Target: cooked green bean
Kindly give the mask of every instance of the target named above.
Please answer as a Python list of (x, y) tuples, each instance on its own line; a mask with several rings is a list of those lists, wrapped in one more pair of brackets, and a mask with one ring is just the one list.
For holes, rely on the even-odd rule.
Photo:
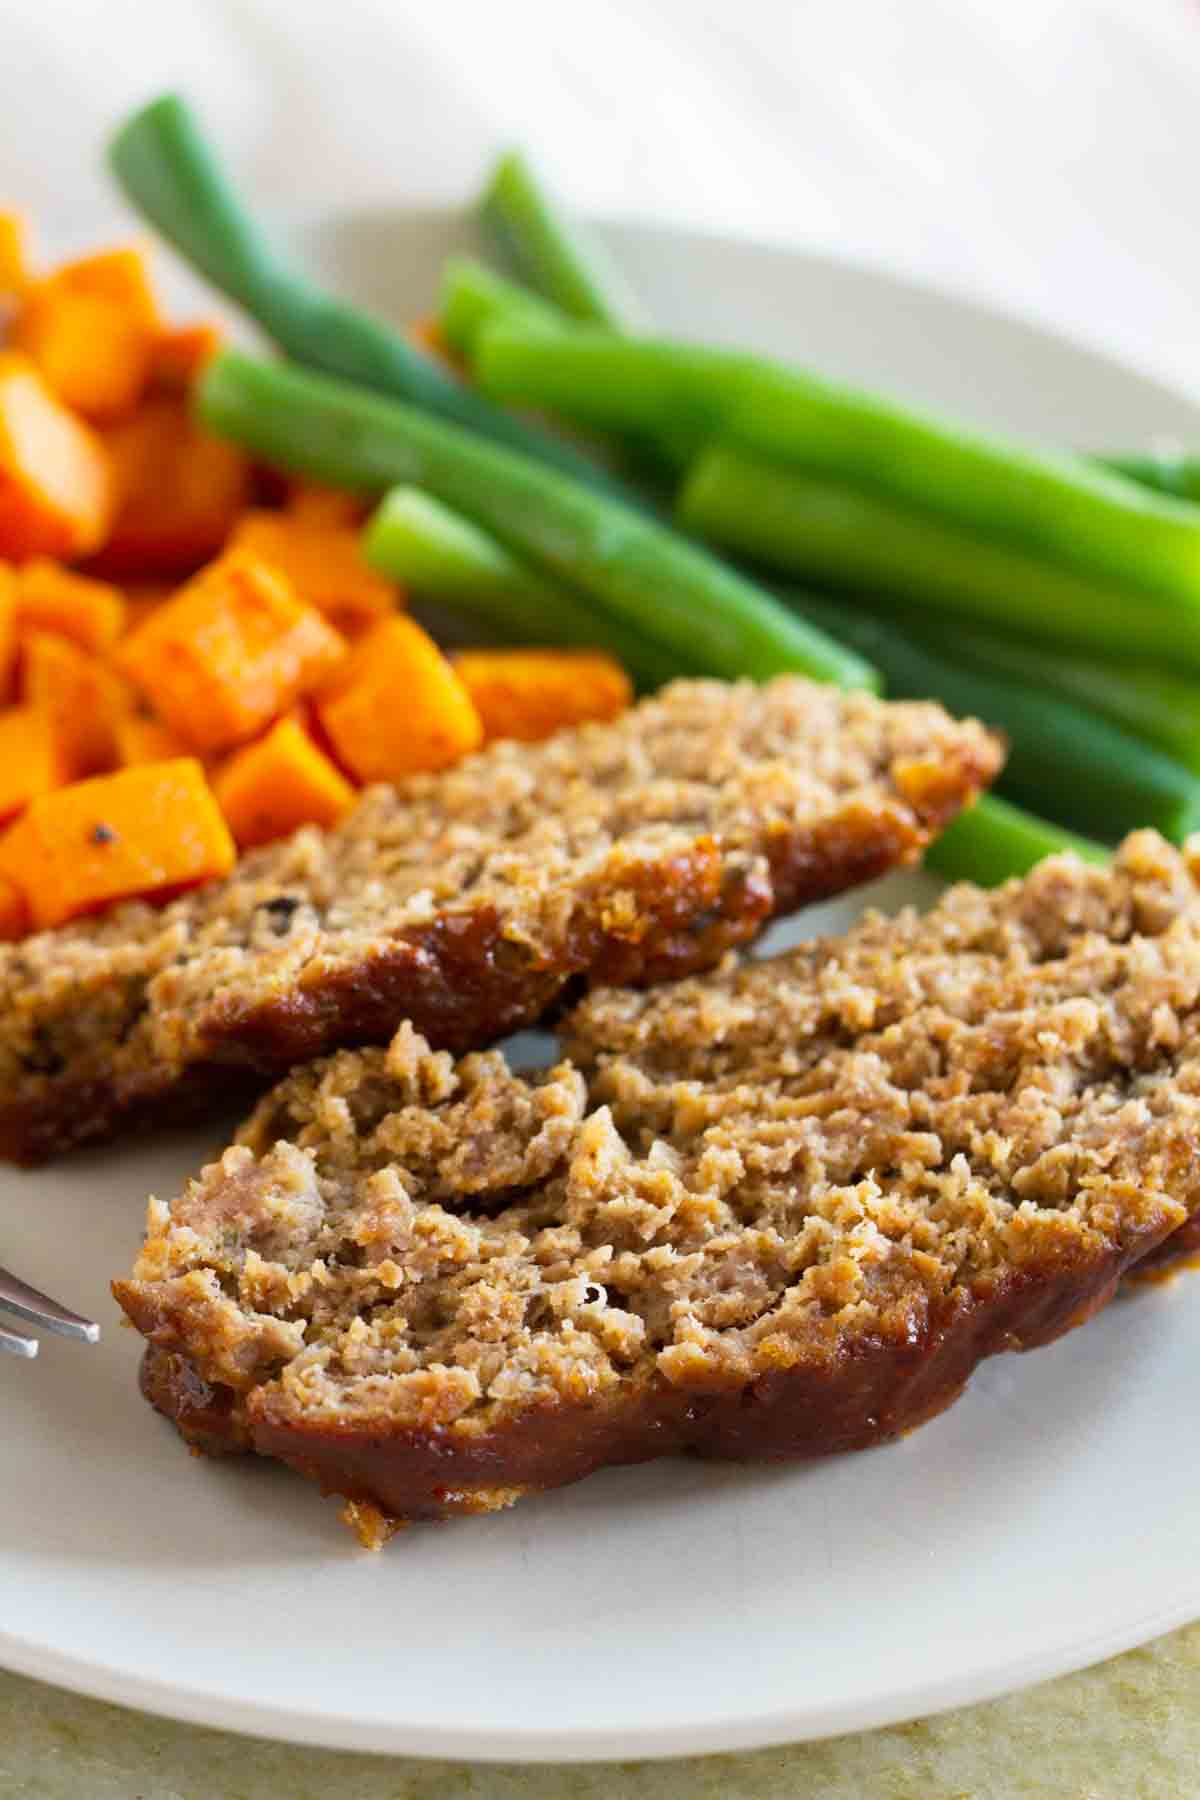
[(959, 814), (925, 854), (925, 864), (950, 881), (968, 880), (989, 888), (1010, 878), (1023, 876), (1047, 855), (1072, 852), (1088, 861), (1102, 863), (1108, 860), (1108, 850), (1095, 841), (1064, 830), (990, 793)]
[[(881, 610), (922, 642), (971, 667), (1026, 682), (1079, 703), (1147, 743), (1163, 749), (1195, 774), (1200, 774), (1200, 682), (1165, 668), (1104, 658), (961, 624), (932, 608), (899, 607), (885, 602)], [(877, 611), (873, 597), (863, 603)]]
[(502, 322), (514, 322), (536, 330), (562, 329), (565, 315), (525, 287), (503, 277), (472, 257), (457, 256), (447, 259), (442, 272), (438, 311), (439, 323), (449, 345), (465, 357), (472, 358), (482, 332)]
[(1200, 501), (1200, 457), (1182, 452), (1165, 451), (1103, 456), (1095, 459), (1100, 464), (1157, 492), (1195, 503)]
[(315, 286), (269, 245), (240, 201), (186, 101), (168, 93), (129, 117), (109, 147), (111, 167), (127, 196), (192, 265), (254, 317), (284, 351), (299, 362), (397, 397), (545, 462), (602, 491), (628, 493), (613, 478), (569, 444), (491, 404), (383, 322)]
[(199, 387), (200, 415), (214, 430), (251, 448), (266, 460), (350, 489), (380, 492), (397, 484), (421, 486), (492, 534), (533, 565), (589, 595), (615, 618), (687, 667), (723, 677), (745, 675), (761, 679), (788, 669), (845, 686), (874, 685), (874, 672), (862, 659), (795, 615), (742, 575), (648, 515), (587, 488), (540, 463), (415, 410), (318, 375), (225, 349), (210, 361)]
[(976, 716), (1007, 734), (1009, 755), (996, 787), (1001, 793), (1070, 828), (1106, 839), (1149, 824), (1176, 841), (1200, 824), (1200, 781), (1174, 760), (1084, 708), (1025, 681), (953, 662), (951, 642), (936, 649), (916, 638), (901, 623), (803, 592), (792, 598), (805, 617), (858, 650), (881, 670), (888, 693), (903, 698), (937, 698), (956, 714)]
[(1066, 576), (1151, 596), (1200, 616), (1200, 509), (1159, 494), (1079, 456), (1042, 451), (988, 436), (755, 356), (653, 340), (615, 341), (591, 330), (538, 335), (509, 320), (481, 335), (476, 372), (484, 391), (505, 401), (523, 400), (607, 429), (647, 433), (682, 448), (701, 445), (714, 434), (754, 456), (793, 467), (810, 477), (878, 497), (924, 521), (1047, 563)]
[(498, 160), (480, 205), (484, 219), (500, 239), (523, 276), (542, 295), (569, 316), (620, 331), (637, 322), (640, 310), (616, 267), (597, 242), (591, 240), (565, 216), (522, 152), (513, 149)]
[(1004, 544), (986, 541), (877, 494), (805, 474), (723, 442), (702, 453), (693, 466), (682, 491), (678, 513), (684, 525), (718, 545), (811, 581), (944, 607), (961, 626), (973, 617), (1030, 638), (1084, 646), (1144, 664), (1150, 658), (1200, 674), (1200, 611), (1085, 577)]
[(369, 523), (362, 542), (368, 560), (384, 573), (404, 583), (415, 595), (442, 603), (507, 641), (606, 649), (620, 660), (641, 690), (653, 689), (685, 671), (678, 658), (664, 653), (586, 599), (535, 570), (475, 524), (419, 488), (397, 487), (389, 492)]

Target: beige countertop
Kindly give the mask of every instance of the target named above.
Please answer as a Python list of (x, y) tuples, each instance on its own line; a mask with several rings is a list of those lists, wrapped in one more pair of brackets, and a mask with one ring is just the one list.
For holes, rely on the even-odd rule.
[(330, 1800), (810, 1800), (1148, 1800), (1195, 1800), (1200, 1791), (1200, 1628), (1198, 1624), (1107, 1663), (1000, 1701), (896, 1728), (813, 1745), (686, 1761), (532, 1767), (427, 1762), (298, 1749), (159, 1720), (70, 1695), (15, 1676), (0, 1673), (0, 1800)]

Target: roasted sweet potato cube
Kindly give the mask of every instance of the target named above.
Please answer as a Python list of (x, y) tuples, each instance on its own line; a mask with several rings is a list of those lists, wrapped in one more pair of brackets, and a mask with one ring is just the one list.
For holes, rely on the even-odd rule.
[(6, 704), (12, 697), (16, 662), (16, 629), (18, 580), (16, 570), (10, 565), (0, 561), (0, 705)]
[(20, 296), (28, 285), (30, 277), (27, 247), (27, 235), (25, 219), (14, 211), (0, 210), (0, 298), (10, 300)]
[(255, 735), (329, 673), (344, 655), (345, 643), (314, 608), (301, 601), (286, 578), (269, 565), (243, 552), (231, 552), (204, 570), (124, 641), (117, 656), (122, 668), (165, 722), (190, 748), (208, 752), (228, 748)]
[(101, 293), (72, 289), (52, 277), (29, 288), (13, 328), (13, 342), (34, 360), (50, 388), (64, 404), (94, 423), (106, 423), (125, 417), (135, 409), (145, 391), (150, 374), (153, 334), (118, 302)]
[(71, 777), (53, 723), (47, 711), (28, 705), (21, 705), (0, 711), (0, 820), (10, 818), (35, 798), (62, 786)]
[(106, 299), (119, 306), (149, 331), (158, 332), (161, 328), (161, 320), (144, 250), (138, 244), (128, 244), (86, 255), (63, 264), (54, 273), (52, 279), (70, 291), (95, 295)]
[(70, 638), (84, 649), (96, 653), (107, 651), (124, 630), (125, 604), (121, 591), (112, 585), (79, 574), (47, 559), (37, 558), (22, 567), (16, 585), (17, 630), (51, 631)]
[(128, 686), (112, 668), (65, 637), (52, 632), (32, 632), (21, 637), (24, 701), (50, 717), (68, 780), (75, 780), (112, 768), (118, 760), (116, 722), (132, 706)]
[(353, 526), (361, 525), (370, 510), (371, 502), (362, 495), (299, 478), (289, 481), (286, 496), (286, 513), (288, 517), (311, 524)]
[(149, 398), (131, 418), (103, 433), (112, 464), (117, 509), (106, 542), (93, 565), (95, 572), (121, 578), (152, 578), (191, 572), (221, 550), (247, 502), (251, 488), (250, 461), (236, 447), (206, 433), (190, 417), (183, 399), (161, 395)]
[(114, 731), (117, 763), (124, 768), (173, 759), (185, 753), (180, 741), (162, 722), (147, 714), (131, 710), (123, 713), (116, 719)]
[(12, 880), (0, 874), (0, 941), (14, 941), (25, 935), (29, 928), (29, 910), (23, 894)]
[(35, 928), (50, 928), (124, 898), (165, 896), (228, 872), (236, 859), (235, 846), (198, 760), (181, 758), (79, 782), (35, 800), (0, 842), (0, 871), (23, 892)]
[(360, 782), (396, 780), (415, 771), (440, 769), (480, 746), (483, 728), (469, 693), (433, 640), (414, 621), (399, 615), (377, 625), (361, 639), (316, 702), (319, 720), (339, 761)]
[(214, 780), (215, 794), (239, 846), (247, 848), (286, 836), (304, 824), (314, 824), (327, 828), (337, 823), (354, 802), (355, 790), (293, 716), (278, 721), (264, 737), (237, 751)]
[(19, 351), (0, 352), (0, 556), (19, 562), (40, 554), (72, 559), (97, 548), (107, 533), (113, 509), (112, 468), (101, 441), (51, 393), (35, 364)]
[(243, 515), (230, 540), (230, 549), (242, 549), (273, 564), (289, 578), (302, 599), (317, 607), (338, 629), (352, 636), (381, 618), (391, 615), (399, 603), (399, 588), (372, 570), (363, 559), (358, 531), (346, 525), (316, 523), (279, 512), (256, 510)]
[(486, 739), (509, 738), (535, 742), (559, 729), (593, 720), (610, 720), (625, 710), (633, 700), (630, 680), (620, 664), (604, 652), (526, 649), (463, 651), (454, 658), (455, 669), (471, 695), (481, 719)]
[(151, 380), (156, 387), (173, 394), (186, 394), (201, 372), (205, 364), (221, 345), (224, 334), (219, 324), (207, 321), (161, 328), (154, 341), (151, 364)]

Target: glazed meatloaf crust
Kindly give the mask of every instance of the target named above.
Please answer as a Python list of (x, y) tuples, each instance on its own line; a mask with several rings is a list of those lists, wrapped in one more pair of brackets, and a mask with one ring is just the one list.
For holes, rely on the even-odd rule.
[(911, 859), (998, 772), (1000, 746), (979, 724), (955, 722), (936, 704), (891, 704), (784, 676), (765, 686), (679, 681), (613, 723), (566, 731), (539, 745), (498, 743), (447, 772), (369, 791), (337, 831), (308, 830), (244, 858), (232, 876), (159, 909), (137, 903), (0, 951), (0, 1155), (31, 1162), (145, 1117), (192, 1110), (340, 1044), (384, 1043), (406, 1017), (438, 1047), (476, 1048), (541, 1015), (569, 980), (647, 982), (709, 966), (775, 914), (838, 891)]
[(1059, 857), (994, 893), (956, 886), (928, 915), (870, 916), (848, 935), (646, 993), (604, 990), (583, 1002), (566, 1023), (566, 1060), (540, 1074), (514, 1074), (495, 1050), (454, 1061), (402, 1026), (388, 1049), (341, 1053), (295, 1074), (263, 1100), (236, 1143), (170, 1207), (152, 1201), (146, 1246), (116, 1297), (149, 1343), (144, 1390), (196, 1446), (277, 1456), (348, 1500), (353, 1521), (378, 1538), (396, 1521), (478, 1512), (583, 1476), (601, 1465), (692, 1449), (709, 1456), (787, 1458), (865, 1447), (921, 1423), (956, 1398), (981, 1357), (1043, 1344), (1102, 1308), (1122, 1275), (1200, 1210), (1200, 864), (1145, 832), (1126, 841), (1110, 870)]

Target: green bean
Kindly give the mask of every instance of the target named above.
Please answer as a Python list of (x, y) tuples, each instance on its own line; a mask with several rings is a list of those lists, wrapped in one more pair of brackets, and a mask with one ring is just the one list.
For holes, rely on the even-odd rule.
[(621, 661), (642, 691), (652, 689), (685, 672), (678, 659), (663, 652), (563, 584), (546, 577), (506, 549), (498, 540), (421, 489), (399, 486), (389, 492), (369, 522), (362, 544), (367, 558), (380, 571), (402, 582), (417, 596), (444, 604), (507, 641), (606, 649)]
[(1152, 490), (1194, 503), (1200, 501), (1200, 457), (1186, 453), (1165, 451), (1104, 456), (1095, 459), (1100, 464)]
[(969, 880), (985, 887), (995, 886), (1010, 878), (1022, 876), (1048, 855), (1072, 852), (1088, 862), (1105, 863), (1109, 853), (1100, 843), (1064, 830), (990, 793), (959, 814), (925, 854), (925, 864), (950, 881)]
[(996, 786), (1001, 793), (1072, 829), (1103, 838), (1120, 838), (1126, 831), (1148, 825), (1179, 841), (1200, 822), (1200, 782), (1180, 764), (1079, 705), (1017, 679), (953, 662), (951, 642), (936, 650), (915, 637), (900, 623), (805, 593), (792, 598), (805, 617), (858, 650), (881, 670), (888, 693), (903, 698), (937, 698), (956, 714), (976, 716), (1008, 736), (1008, 758)]
[(540, 459), (598, 489), (614, 493), (628, 491), (570, 445), (494, 406), (383, 322), (318, 288), (268, 245), (232, 187), (186, 101), (168, 93), (128, 118), (110, 145), (110, 165), (127, 196), (194, 267), (254, 317), (272, 339), (294, 360), (392, 395)]
[(1005, 544), (986, 541), (877, 494), (805, 474), (723, 442), (704, 452), (695, 462), (682, 490), (678, 511), (683, 524), (719, 546), (821, 584), (875, 592), (946, 609), (960, 627), (973, 618), (1032, 639), (1081, 646), (1144, 663), (1150, 658), (1200, 674), (1200, 608), (1180, 606), (1072, 572)]
[(573, 422), (624, 434), (649, 436), (669, 449), (680, 468), (721, 425), (734, 409), (758, 359), (739, 353), (655, 340), (618, 338), (606, 331), (575, 327), (559, 331), (552, 340), (511, 313), (495, 316), (476, 341), (472, 370), (482, 391), (500, 402), (534, 404)]
[(449, 257), (442, 270), (438, 314), (442, 332), (453, 349), (469, 359), (474, 355), (481, 333), (501, 322), (515, 322), (534, 330), (558, 330), (564, 325), (564, 315), (526, 288), (498, 274), (476, 259), (464, 256)]
[[(1156, 665), (1120, 662), (973, 627), (964, 628), (935, 609), (885, 606), (886, 617), (904, 625), (918, 640), (967, 665), (1028, 683), (1079, 703), (1146, 742), (1164, 750), (1195, 774), (1200, 774), (1200, 683)], [(874, 608), (873, 597), (863, 603)]]
[[(1164, 601), (1200, 615), (1200, 511), (1078, 457), (1032, 449), (952, 424), (758, 357), (651, 340), (615, 342), (592, 330), (538, 336), (509, 321), (482, 335), (476, 371), (483, 390), (498, 399), (528, 401), (608, 429), (647, 432), (695, 448), (716, 433), (740, 450), (885, 500), (933, 527), (940, 525), (1048, 563), (1063, 573)], [(1024, 599), (1014, 593), (1010, 604), (1020, 612)]]
[(667, 527), (536, 462), (420, 412), (320, 376), (225, 349), (210, 361), (199, 388), (200, 415), (212, 429), (249, 447), (268, 461), (353, 490), (380, 491), (398, 484), (424, 487), (539, 568), (589, 595), (615, 617), (687, 667), (718, 676), (748, 675), (759, 680), (788, 669), (847, 686), (873, 685), (874, 673), (863, 660), (789, 612), (752, 582)]
[(522, 152), (512, 149), (498, 160), (481, 203), (482, 216), (511, 254), (519, 271), (541, 295), (572, 317), (621, 330), (637, 322), (640, 310), (615, 266), (599, 246), (567, 220)]

